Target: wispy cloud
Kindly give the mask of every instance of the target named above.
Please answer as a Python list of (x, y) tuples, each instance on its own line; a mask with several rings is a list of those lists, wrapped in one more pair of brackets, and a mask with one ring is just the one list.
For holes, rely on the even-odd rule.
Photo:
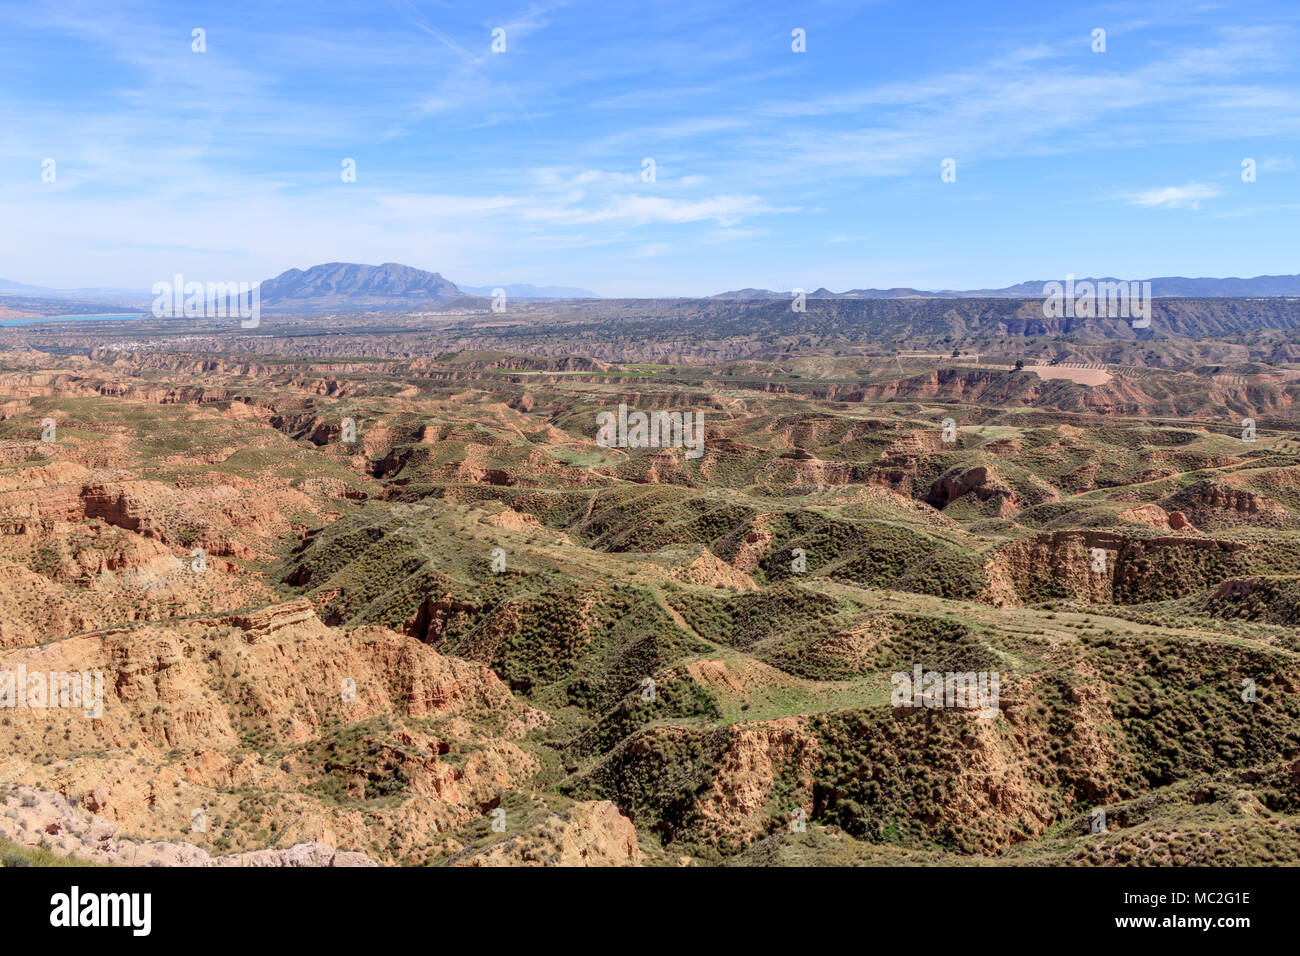
[(1133, 205), (1142, 207), (1167, 209), (1184, 208), (1198, 209), (1203, 200), (1211, 199), (1221, 195), (1221, 191), (1215, 186), (1203, 184), (1192, 184), (1183, 186), (1173, 186), (1150, 189), (1128, 196), (1128, 202)]

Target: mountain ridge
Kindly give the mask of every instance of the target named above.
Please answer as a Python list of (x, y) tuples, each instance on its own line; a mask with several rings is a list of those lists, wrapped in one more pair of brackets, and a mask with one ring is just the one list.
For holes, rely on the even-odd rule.
[(291, 269), (261, 283), (259, 289), (262, 308), (314, 311), (352, 307), (401, 308), (444, 303), (463, 297), (464, 293), (452, 282), (439, 274), (392, 262), (376, 266), (355, 263), (332, 262), (310, 266), (307, 270)]
[[(565, 286), (540, 286), (530, 283), (506, 283), (490, 286), (460, 286), (438, 273), (394, 262), (377, 265), (336, 261), (285, 271), (258, 284), (262, 307), (278, 311), (361, 310), (397, 310), (450, 302), (463, 297), (489, 297), (497, 287), (513, 299), (598, 299), (604, 297), (587, 289)], [(1151, 283), (1151, 295), (1159, 298), (1263, 298), (1300, 297), (1300, 274), (1225, 278), (1169, 276), (1127, 281)], [(1042, 298), (1046, 284), (1057, 280), (1029, 280), (1000, 288), (927, 290), (910, 287), (854, 288), (837, 293), (824, 286), (806, 292), (808, 299), (872, 299)], [(118, 288), (53, 289), (0, 279), (0, 298), (34, 297), (56, 301), (77, 300), (138, 305), (131, 290)], [(792, 292), (747, 287), (706, 296), (676, 298), (755, 301), (788, 299)], [(1074, 283), (1126, 281), (1115, 278), (1089, 276), (1076, 278)], [(137, 296), (151, 302), (152, 294), (141, 290)]]
[[(1194, 298), (1277, 297), (1300, 296), (1300, 275), (1260, 275), (1248, 278), (1230, 277), (1219, 278), (1170, 276), (1131, 280), (1122, 280), (1112, 276), (1074, 278), (1075, 285), (1085, 282), (1151, 282), (1153, 296)], [(889, 289), (857, 288), (835, 293), (824, 287), (806, 293), (808, 298), (939, 298), (1037, 298), (1044, 295), (1044, 287), (1050, 282), (1064, 283), (1064, 278), (1047, 280), (1031, 280), (1004, 287), (967, 290), (924, 290), (908, 287), (897, 287)], [(776, 291), (749, 287), (704, 297), (714, 299), (758, 299), (789, 298), (791, 291)]]

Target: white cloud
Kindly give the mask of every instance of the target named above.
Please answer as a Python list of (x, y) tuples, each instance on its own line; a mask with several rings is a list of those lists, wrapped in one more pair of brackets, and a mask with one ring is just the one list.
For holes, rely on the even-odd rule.
[(655, 223), (685, 223), (712, 220), (723, 226), (731, 226), (748, 216), (766, 212), (784, 211), (770, 208), (757, 195), (725, 195), (697, 200), (638, 195), (622, 195), (614, 197), (598, 209), (586, 211), (574, 210), (572, 222), (596, 222), (620, 220), (633, 225)]
[(1220, 190), (1215, 186), (1203, 184), (1192, 184), (1184, 186), (1174, 186), (1150, 189), (1127, 197), (1130, 204), (1143, 207), (1168, 209), (1181, 208), (1198, 209), (1201, 201), (1220, 196)]

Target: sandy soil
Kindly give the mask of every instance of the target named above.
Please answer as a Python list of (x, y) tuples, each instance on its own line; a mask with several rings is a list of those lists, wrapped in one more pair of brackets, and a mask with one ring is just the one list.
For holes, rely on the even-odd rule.
[(1113, 376), (1102, 368), (1077, 368), (1062, 366), (1026, 366), (1025, 371), (1035, 372), (1042, 378), (1046, 380), (1057, 379), (1068, 379), (1077, 383), (1091, 386), (1104, 384), (1110, 381)]

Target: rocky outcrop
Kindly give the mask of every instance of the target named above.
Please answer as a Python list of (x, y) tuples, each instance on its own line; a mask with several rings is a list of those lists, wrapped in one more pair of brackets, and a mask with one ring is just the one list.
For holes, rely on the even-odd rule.
[(565, 811), (553, 813), (521, 834), (502, 840), (476, 852), (458, 857), (454, 865), (471, 867), (564, 866), (584, 867), (637, 866), (643, 863), (643, 855), (638, 845), (636, 830), (631, 820), (609, 801), (577, 802)]
[(1225, 579), (1216, 589), (1201, 596), (1198, 602), (1203, 612), (1225, 619), (1241, 619), (1293, 626), (1300, 623), (1300, 579), (1292, 576), (1258, 576)]
[(306, 599), (299, 599), (284, 603), (270, 606), (248, 614), (235, 614), (222, 619), (222, 623), (227, 623), (241, 630), (249, 643), (256, 643), (286, 628), (291, 628), (296, 625), (306, 625), (309, 629), (319, 624), (315, 611), (310, 601)]
[(864, 480), (871, 484), (878, 485), (907, 496), (912, 495), (915, 490), (922, 460), (947, 447), (943, 442), (941, 429), (937, 427), (932, 430), (912, 433), (902, 436), (881, 453), (879, 459), (872, 463), (869, 471)]
[(999, 517), (1009, 517), (1019, 511), (1020, 499), (1014, 490), (998, 476), (990, 466), (981, 465), (963, 469), (955, 469), (940, 477), (931, 487), (926, 497), (927, 503), (941, 509), (971, 494), (977, 502), (984, 503), (994, 499), (994, 507)]
[(1169, 512), (1154, 503), (1148, 503), (1120, 512), (1118, 517), (1124, 520), (1157, 528), (1179, 531), (1196, 531), (1185, 514), (1179, 511), (1173, 511)]
[(1200, 482), (1165, 499), (1163, 505), (1181, 508), (1192, 521), (1203, 527), (1222, 528), (1237, 526), (1274, 527), (1278, 528), (1295, 526), (1296, 520), (1287, 508), (1277, 501), (1263, 494), (1220, 481), (1209, 480)]
[[(430, 835), (478, 818), (484, 805), (536, 773), (538, 762), (515, 742), (548, 718), (517, 700), (489, 668), (466, 660), (446, 657), (412, 638), (378, 626), (333, 630), (318, 620), (307, 601), (292, 601), (253, 612), (122, 628), (24, 649), (0, 650), (0, 672), (102, 674), (93, 698), (88, 688), (72, 707), (14, 708), (0, 725), (0, 778), (59, 793), (134, 833), (163, 840), (187, 826), (191, 807), (205, 807), (224, 833), (240, 835), (232, 849), (256, 849), (248, 835), (294, 831), (297, 842), (350, 843), (387, 859), (396, 853), (418, 860)], [(365, 812), (318, 796), (323, 789), (363, 798), (376, 787), (399, 798)], [(285, 754), (275, 760), (247, 760), (249, 744)], [(250, 858), (254, 865), (280, 865), (274, 859)], [(228, 847), (198, 839), (210, 852)]]
[(68, 803), (61, 795), (26, 786), (2, 786), (0, 790), (0, 836), (21, 846), (44, 849), (58, 856), (86, 862), (122, 866), (247, 867), (374, 867), (377, 863), (362, 853), (342, 851), (318, 842), (214, 856), (200, 847), (185, 842), (136, 840), (121, 836), (118, 824)]
[(674, 569), (672, 574), (675, 579), (698, 585), (745, 590), (755, 590), (757, 586), (752, 577), (721, 560), (706, 548), (702, 548), (697, 557), (685, 564)]
[(985, 569), (991, 583), (982, 599), (997, 604), (1035, 603), (1053, 598), (1067, 598), (1096, 603), (1136, 603), (1192, 595), (1243, 569), (1248, 545), (1242, 542), (1205, 537), (1177, 536), (1137, 537), (1106, 530), (1070, 530), (1040, 534), (999, 548), (990, 553)]
[(731, 560), (731, 564), (736, 570), (747, 574), (757, 569), (775, 535), (769, 528), (768, 521), (774, 516), (769, 514), (758, 514), (752, 520), (749, 527)]
[[(651, 819), (647, 825), (668, 839), (690, 836), (711, 844), (738, 848), (752, 841), (771, 825), (774, 811), (784, 823), (798, 807), (812, 814), (813, 774), (820, 758), (818, 742), (805, 717), (789, 717), (766, 721), (732, 724), (708, 732), (685, 726), (655, 726), (628, 739), (587, 777), (595, 790), (606, 792), (619, 806), (636, 808), (638, 827), (643, 813)], [(668, 804), (647, 796), (634, 781), (651, 779), (662, 773), (664, 755), (675, 753), (693, 753), (697, 756), (677, 772), (687, 774), (682, 797), (659, 794)], [(774, 809), (772, 801), (779, 799), (784, 804)]]
[(794, 791), (786, 814), (803, 805), (806, 813), (812, 810), (812, 775), (819, 757), (816, 739), (808, 730), (806, 720), (800, 717), (731, 726), (715, 732), (710, 743), (714, 751), (717, 770), (708, 788), (697, 797), (696, 809), (705, 826), (717, 837), (726, 835), (746, 842), (758, 834), (768, 823), (767, 808), (779, 779), (784, 776), (792, 779)]

